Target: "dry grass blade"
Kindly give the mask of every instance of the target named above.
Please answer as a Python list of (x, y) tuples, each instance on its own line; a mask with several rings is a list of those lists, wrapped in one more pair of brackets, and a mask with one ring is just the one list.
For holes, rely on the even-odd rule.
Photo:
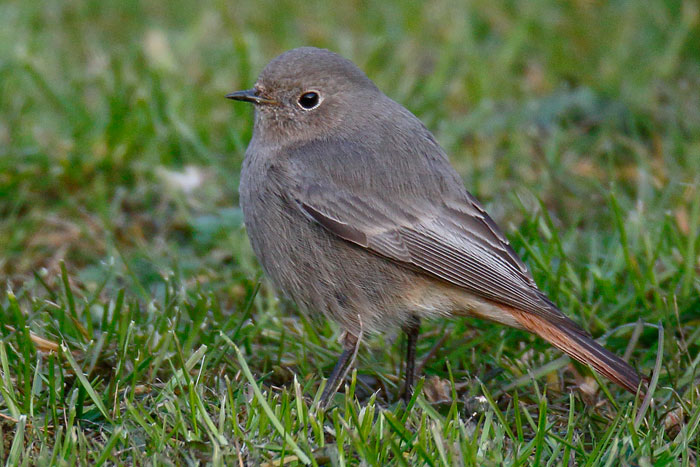
[[(30, 330), (29, 333), (30, 338), (35, 345), (38, 350), (45, 353), (56, 352), (59, 350), (59, 344), (39, 336)], [(9, 325), (5, 324), (5, 328), (11, 332), (15, 332), (17, 330), (15, 328)]]

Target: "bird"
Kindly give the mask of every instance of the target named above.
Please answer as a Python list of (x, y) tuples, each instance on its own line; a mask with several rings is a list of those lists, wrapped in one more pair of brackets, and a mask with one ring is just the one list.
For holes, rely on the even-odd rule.
[(538, 287), (525, 263), (515, 252), (503, 232), (466, 187), (434, 136), (414, 114), (384, 94), (355, 63), (329, 50), (305, 46), (284, 52), (265, 65), (252, 89), (227, 93), (226, 98), (254, 104), (254, 128), (242, 165), (238, 195), (252, 249), (273, 286), (307, 312), (319, 314), (339, 324), (343, 350), (323, 390), (319, 403), (325, 408), (351, 369), (364, 336), (402, 328), (407, 337), (403, 399), (411, 398), (414, 381), (416, 345), (422, 320), (452, 317), (476, 317), (532, 333), (634, 394), (642, 390), (643, 379), (633, 367), (595, 341), (582, 327), (563, 313)]

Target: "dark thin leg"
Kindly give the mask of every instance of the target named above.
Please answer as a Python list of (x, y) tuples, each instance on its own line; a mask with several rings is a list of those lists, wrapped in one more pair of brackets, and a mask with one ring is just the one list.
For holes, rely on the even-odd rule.
[(360, 343), (362, 337), (353, 336), (347, 332), (343, 338), (343, 344), (344, 350), (340, 356), (331, 374), (328, 379), (320, 400), (320, 404), (321, 408), (325, 408), (333, 395), (336, 393), (343, 382), (349, 370), (352, 366), (355, 360)]
[(406, 359), (405, 378), (405, 384), (402, 397), (406, 403), (411, 399), (414, 385), (414, 375), (416, 351), (416, 345), (419, 333), (420, 325), (420, 318), (414, 314), (403, 329), (407, 337)]

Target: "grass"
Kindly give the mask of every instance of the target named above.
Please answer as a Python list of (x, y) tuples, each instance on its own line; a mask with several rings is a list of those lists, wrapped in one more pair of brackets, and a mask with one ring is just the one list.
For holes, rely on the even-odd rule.
[[(0, 273), (6, 286), (0, 298), (0, 458), (8, 465), (118, 464), (511, 465), (696, 465), (700, 442), (700, 93), (700, 13), (695, 2), (469, 2), (348, 2), (333, 6), (316, 2), (85, 2), (5, 2), (0, 5)], [(503, 227), (544, 291), (568, 314), (657, 383), (649, 408), (528, 334), (475, 320), (436, 321), (423, 326), (417, 350), (424, 378), (407, 408), (398, 402), (403, 339), (399, 336), (371, 336), (360, 352), (356, 370), (329, 412), (313, 406), (340, 350), (338, 327), (299, 314), (293, 304), (279, 301), (263, 278), (248, 244), (237, 204), (237, 177), (252, 127), (251, 109), (222, 99), (227, 92), (250, 87), (263, 64), (283, 50), (307, 44), (331, 48), (356, 61), (383, 90), (417, 114), (435, 133), (466, 182)]]

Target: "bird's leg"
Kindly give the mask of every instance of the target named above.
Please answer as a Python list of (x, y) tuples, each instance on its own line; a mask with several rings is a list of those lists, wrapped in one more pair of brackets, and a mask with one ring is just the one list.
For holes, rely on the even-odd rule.
[(405, 384), (402, 397), (406, 403), (411, 399), (413, 390), (414, 382), (415, 359), (416, 353), (416, 345), (420, 327), (420, 319), (417, 315), (412, 315), (408, 322), (404, 325), (403, 329), (407, 337), (406, 359), (405, 376)]
[(342, 342), (344, 350), (340, 356), (331, 374), (328, 379), (320, 400), (320, 404), (321, 408), (325, 408), (329, 402), (331, 397), (336, 393), (343, 382), (349, 370), (354, 363), (361, 341), (362, 334), (361, 330), (358, 337), (346, 331), (342, 337)]

